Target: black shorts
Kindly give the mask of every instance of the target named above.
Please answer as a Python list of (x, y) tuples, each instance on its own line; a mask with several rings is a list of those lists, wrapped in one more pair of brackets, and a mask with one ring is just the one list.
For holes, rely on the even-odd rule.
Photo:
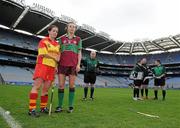
[(141, 85), (148, 85), (149, 83), (149, 79), (147, 79), (141, 83), (143, 84)]
[(144, 80), (134, 80), (134, 85), (140, 87), (142, 85), (143, 81)]
[(154, 85), (157, 86), (165, 86), (165, 78), (160, 78), (162, 79), (154, 79)]
[(84, 83), (86, 83), (95, 84), (96, 80), (96, 73), (94, 72), (85, 72), (84, 75)]

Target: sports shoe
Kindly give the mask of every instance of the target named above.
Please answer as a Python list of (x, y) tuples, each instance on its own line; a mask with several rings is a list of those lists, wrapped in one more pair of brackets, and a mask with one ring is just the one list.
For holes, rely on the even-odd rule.
[(140, 97), (138, 97), (137, 100), (144, 100)]
[(45, 113), (48, 114), (49, 112), (49, 110), (46, 106), (44, 109), (43, 107), (40, 111), (41, 113)]
[(153, 100), (157, 100), (159, 99), (155, 97), (154, 99), (153, 97)]
[(62, 112), (63, 111), (61, 107), (56, 107), (56, 108), (55, 112), (58, 113)]
[(88, 99), (84, 97), (82, 100), (85, 101)]
[(93, 97), (89, 97), (91, 98), (89, 99), (93, 101), (95, 99)]
[(67, 113), (72, 113), (73, 111), (73, 107), (69, 107), (69, 110), (68, 108)]
[(40, 114), (35, 111), (37, 110), (34, 109), (28, 112), (29, 117), (30, 116), (35, 117), (37, 117), (35, 118), (40, 117)]
[(133, 97), (133, 100), (136, 101), (138, 100), (137, 97)]

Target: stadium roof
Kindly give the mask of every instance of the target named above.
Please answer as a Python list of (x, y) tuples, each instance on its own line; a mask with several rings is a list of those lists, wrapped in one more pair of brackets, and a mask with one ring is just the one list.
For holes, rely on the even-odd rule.
[[(0, 3), (0, 25), (2, 25), (8, 27), (13, 30), (22, 30), (31, 33), (35, 35), (46, 36), (47, 34), (47, 29), (51, 24), (55, 24), (56, 25), (60, 28), (59, 35), (60, 36), (64, 34), (65, 34), (65, 29), (64, 31), (65, 26), (69, 21), (73, 21), (76, 22), (74, 19), (67, 16), (61, 15), (61, 17), (57, 17), (55, 16), (53, 11), (52, 10), (38, 4), (33, 4), (33, 6), (27, 6), (24, 2), (24, 0), (1, 0)], [(134, 42), (130, 42), (116, 41), (110, 38), (110, 37), (107, 33), (103, 32), (99, 32), (97, 33), (94, 28), (88, 25), (84, 24), (82, 25), (78, 25), (78, 29), (76, 33), (76, 35), (80, 36), (82, 38), (83, 46), (84, 49), (92, 49), (96, 50), (100, 52), (104, 52), (105, 51), (111, 53), (122, 54), (126, 53), (128, 54), (147, 53), (145, 54), (156, 52), (163, 52), (172, 51), (175, 49), (179, 50), (180, 48), (180, 34), (178, 35), (161, 38), (153, 40), (138, 41), (138, 40)]]

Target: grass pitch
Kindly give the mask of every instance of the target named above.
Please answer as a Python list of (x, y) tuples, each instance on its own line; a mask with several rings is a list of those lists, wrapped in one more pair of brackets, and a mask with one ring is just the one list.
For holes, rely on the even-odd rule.
[[(42, 114), (40, 118), (33, 118), (27, 115), (28, 109), (28, 95), (31, 87), (27, 86), (14, 86), (0, 85), (0, 106), (6, 110), (10, 111), (12, 116), (21, 124), (23, 128), (78, 128), (180, 128), (180, 90), (167, 90), (167, 96), (166, 101), (161, 101), (161, 91), (159, 91), (159, 101), (154, 101), (150, 99), (142, 101), (133, 101), (131, 96), (132, 90), (130, 89), (108, 88), (96, 88), (95, 93), (95, 101), (86, 100), (88, 101), (81, 101), (83, 94), (83, 88), (76, 88), (75, 108), (74, 112), (70, 114), (65, 112), (58, 114), (54, 113), (50, 116)], [(159, 119), (147, 117), (128, 110), (130, 109), (138, 111), (159, 116)], [(64, 109), (67, 109), (68, 99), (68, 89), (66, 88), (65, 92)], [(57, 87), (55, 90), (53, 102), (53, 112), (57, 104)], [(0, 115), (0, 128), (8, 128), (7, 124)], [(150, 90), (149, 95), (153, 98), (153, 90)], [(39, 100), (38, 102), (37, 102), (39, 107)]]

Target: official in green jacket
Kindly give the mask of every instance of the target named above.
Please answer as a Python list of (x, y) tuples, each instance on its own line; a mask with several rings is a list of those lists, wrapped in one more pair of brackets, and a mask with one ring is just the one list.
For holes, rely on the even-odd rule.
[(84, 98), (82, 99), (86, 100), (87, 99), (88, 89), (89, 85), (91, 89), (90, 94), (90, 99), (92, 100), (95, 98), (93, 97), (94, 91), (94, 87), (95, 89), (94, 85), (96, 81), (96, 76), (99, 65), (99, 62), (96, 57), (96, 53), (95, 51), (91, 51), (90, 56), (91, 57), (87, 57), (84, 61), (83, 65), (85, 66), (84, 79), (85, 86), (84, 89)]
[(155, 85), (154, 89), (154, 93), (155, 97), (154, 100), (157, 100), (158, 98), (158, 89), (161, 88), (162, 92), (163, 100), (165, 100), (166, 93), (165, 80), (166, 70), (164, 66), (160, 64), (162, 63), (161, 62), (160, 60), (156, 60), (155, 62), (155, 66), (152, 70), (153, 73), (155, 78), (154, 81), (154, 87)]

